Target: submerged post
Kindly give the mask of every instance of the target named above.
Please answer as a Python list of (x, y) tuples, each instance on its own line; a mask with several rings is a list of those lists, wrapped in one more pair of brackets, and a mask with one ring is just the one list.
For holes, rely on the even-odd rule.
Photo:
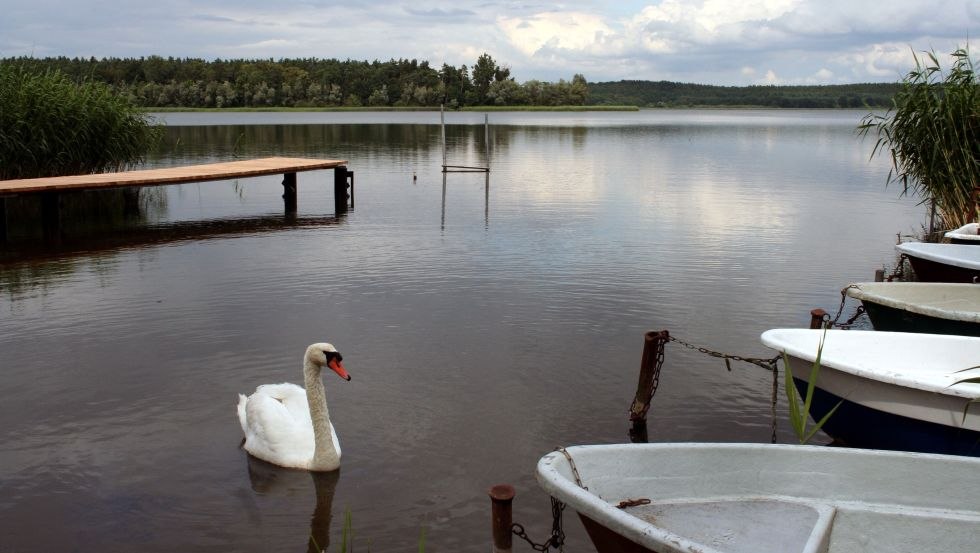
[(811, 316), (810, 329), (823, 329), (824, 321), (827, 315), (824, 309), (817, 308), (810, 311)]
[(284, 177), (282, 183), (284, 204), (286, 213), (294, 213), (298, 210), (297, 203), (297, 176), (295, 172), (284, 173)]
[(644, 347), (642, 355), (640, 373), (635, 397), (630, 409), (630, 420), (633, 424), (631, 434), (636, 442), (641, 436), (645, 441), (646, 429), (646, 416), (653, 396), (659, 383), (659, 376), (664, 357), (664, 346), (669, 340), (669, 333), (666, 329), (659, 331), (650, 331), (644, 334)]
[(444, 106), (442, 103), (440, 106), (440, 125), (441, 131), (442, 153), (442, 167), (444, 173), (447, 165), (447, 155), (446, 134), (445, 127)]
[(7, 221), (6, 198), (0, 195), (0, 242), (3, 242), (7, 240)]
[[(335, 168), (334, 177), (334, 189), (335, 213), (347, 212), (348, 206), (348, 198), (351, 202), (350, 207), (353, 207), (353, 172), (347, 170), (346, 166), (339, 166)], [(347, 183), (350, 179), (350, 184)]]
[(492, 519), (493, 553), (512, 553), (512, 501), (515, 495), (515, 489), (510, 484), (498, 484), (489, 489), (489, 493), (492, 503)]

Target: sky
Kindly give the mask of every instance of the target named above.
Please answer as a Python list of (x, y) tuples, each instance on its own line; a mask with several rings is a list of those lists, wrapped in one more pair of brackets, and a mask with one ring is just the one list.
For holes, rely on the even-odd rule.
[(519, 82), (569, 80), (578, 72), (591, 82), (631, 79), (739, 86), (761, 84), (832, 84), (899, 81), (914, 65), (913, 54), (928, 51), (946, 55), (958, 47), (974, 46), (980, 30), (980, 0), (649, 0), (540, 2), (536, 0), (366, 0), (341, 2), (309, 0), (0, 0), (0, 56), (137, 57), (152, 55), (203, 58), (330, 58), (360, 60), (418, 59), (438, 68), (444, 64), (472, 66), (480, 55), (487, 52)]

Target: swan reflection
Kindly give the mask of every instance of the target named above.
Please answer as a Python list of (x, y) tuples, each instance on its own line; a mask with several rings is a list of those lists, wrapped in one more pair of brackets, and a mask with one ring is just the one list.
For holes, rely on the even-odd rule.
[(310, 488), (311, 478), (316, 501), (311, 517), (309, 535), (307, 539), (307, 553), (321, 553), (329, 550), (333, 500), (340, 473), (340, 469), (328, 472), (312, 472), (280, 467), (247, 455), (248, 465), (248, 472), (252, 490), (260, 495), (282, 497), (306, 495)]

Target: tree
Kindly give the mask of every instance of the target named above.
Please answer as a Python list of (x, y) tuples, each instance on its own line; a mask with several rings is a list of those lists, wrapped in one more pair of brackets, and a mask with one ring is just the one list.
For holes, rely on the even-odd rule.
[(499, 69), (490, 54), (484, 53), (478, 59), (472, 70), (472, 78), (475, 101), (477, 105), (484, 105), (487, 101), (487, 95), (491, 83), (495, 78)]
[(903, 188), (902, 195), (913, 194), (932, 204), (942, 228), (957, 228), (978, 218), (975, 189), (980, 185), (980, 85), (967, 49), (958, 49), (952, 53), (953, 63), (948, 73), (944, 74), (934, 53), (927, 53), (925, 62), (915, 55), (916, 68), (905, 77), (894, 99), (894, 107), (882, 116), (869, 113), (858, 128), (863, 135), (875, 131), (878, 137), (872, 156), (888, 152), (893, 163), (887, 182), (900, 182)]

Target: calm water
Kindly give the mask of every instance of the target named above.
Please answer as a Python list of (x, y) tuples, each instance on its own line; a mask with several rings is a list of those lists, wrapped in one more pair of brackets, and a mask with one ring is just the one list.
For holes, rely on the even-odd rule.
[[(516, 485), (515, 516), (540, 541), (550, 529), (548, 500), (532, 479), (537, 458), (559, 445), (627, 441), (627, 412), (636, 384), (644, 331), (665, 328), (683, 340), (742, 355), (771, 356), (757, 339), (766, 328), (807, 325), (811, 307), (836, 311), (842, 287), (894, 262), (894, 235), (918, 229), (923, 209), (884, 184), (888, 169), (853, 132), (862, 111), (718, 111), (589, 114), (491, 114), (492, 174), (443, 174), (438, 114), (168, 114), (167, 146), (149, 162), (157, 166), (271, 155), (347, 158), (356, 175), (355, 210), (334, 216), (331, 172), (299, 174), (299, 214), (284, 218), (279, 176), (158, 188), (141, 197), (141, 218), (94, 231), (69, 216), (64, 236), (43, 240), (27, 225), (14, 221), (0, 271), (0, 551), (209, 551), (306, 551), (309, 535), (338, 549), (343, 518), (350, 512), (357, 550), (377, 552), (414, 550), (424, 529), (427, 551), (488, 551), (490, 515), (486, 489), (501, 481)], [(320, 478), (251, 461), (241, 449), (235, 395), (269, 382), (300, 381), (301, 353), (310, 342), (331, 341), (343, 352), (352, 382), (325, 375), (330, 412), (344, 448), (343, 469)], [(650, 441), (769, 441), (769, 374), (749, 364), (734, 368), (671, 344), (650, 416)], [(450, 114), (449, 163), (479, 165), (485, 149), (482, 114)], [(592, 549), (575, 517), (566, 515), (570, 552)], [(783, 417), (780, 441), (793, 441)]]

